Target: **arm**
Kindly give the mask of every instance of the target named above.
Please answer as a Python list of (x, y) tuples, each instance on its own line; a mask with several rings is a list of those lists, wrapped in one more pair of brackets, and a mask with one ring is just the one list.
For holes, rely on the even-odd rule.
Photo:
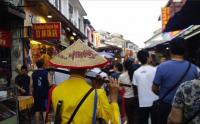
[(109, 79), (111, 80), (110, 85), (110, 97), (111, 103), (114, 102), (116, 102), (117, 104), (119, 90), (119, 85), (117, 79)]
[(33, 84), (32, 75), (30, 78), (29, 90), (29, 94), (32, 95), (33, 93)]
[(184, 85), (181, 85), (178, 89), (174, 97), (173, 103), (172, 104), (172, 108), (170, 113), (168, 117), (168, 124), (181, 124), (183, 120), (183, 115), (184, 101), (185, 103), (184, 97), (185, 99), (184, 94), (186, 95), (184, 92), (185, 88)]
[(171, 111), (168, 117), (168, 121), (167, 124), (182, 124), (182, 123), (183, 119), (182, 121), (183, 115), (183, 110), (180, 108), (172, 107)]
[(137, 97), (138, 97), (138, 90), (136, 76), (137, 78), (136, 73), (134, 73), (133, 76), (132, 82), (133, 86), (132, 84), (133, 88), (134, 96)]
[(53, 74), (52, 73), (54, 72), (48, 72), (48, 84), (49, 86), (53, 84), (52, 76)]
[(152, 91), (156, 94), (158, 95), (159, 91), (159, 86), (155, 85), (155, 82), (152, 86)]
[(152, 91), (156, 94), (158, 95), (159, 93), (160, 87), (162, 80), (162, 76), (163, 78), (162, 74), (165, 72), (162, 72), (162, 70), (159, 66), (155, 72), (155, 75), (152, 87)]
[(111, 78), (110, 81), (109, 85), (110, 87), (110, 104), (109, 102), (105, 92), (103, 89), (99, 89), (97, 90), (98, 92), (98, 98), (97, 117), (99, 118), (103, 118), (107, 123), (110, 122), (113, 124), (120, 124), (120, 115), (119, 108), (117, 102), (119, 89), (119, 85), (117, 80)]
[(97, 90), (98, 92), (98, 98), (97, 113), (97, 118), (101, 118), (105, 120), (107, 123), (111, 122), (111, 124), (120, 124), (120, 114), (118, 105), (116, 100), (113, 100), (113, 96), (111, 99), (111, 103), (110, 104), (104, 90), (103, 89), (99, 89)]
[(18, 83), (21, 81), (19, 80), (18, 79), (18, 75), (15, 79), (15, 84), (17, 88), (21, 93), (25, 93), (25, 90), (21, 87), (20, 86)]

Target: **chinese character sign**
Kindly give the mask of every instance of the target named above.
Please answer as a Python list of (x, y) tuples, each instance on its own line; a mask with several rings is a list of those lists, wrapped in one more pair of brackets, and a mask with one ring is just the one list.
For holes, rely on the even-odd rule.
[(162, 30), (164, 30), (170, 18), (170, 8), (169, 7), (165, 7), (163, 8), (162, 9)]
[(61, 35), (61, 23), (57, 22), (51, 22), (49, 23), (39, 23), (33, 24), (33, 39), (38, 40), (59, 40)]
[(6, 30), (1, 30), (0, 28), (0, 46), (5, 47), (6, 47), (10, 48), (11, 46), (11, 33), (10, 32)]

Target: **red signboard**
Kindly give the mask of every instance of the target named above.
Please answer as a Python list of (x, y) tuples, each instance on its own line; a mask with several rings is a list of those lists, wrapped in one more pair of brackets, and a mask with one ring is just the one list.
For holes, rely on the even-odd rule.
[(33, 39), (38, 40), (58, 40), (60, 39), (61, 31), (61, 23), (59, 22), (52, 22), (48, 23), (37, 23), (33, 24)]
[(11, 33), (10, 32), (6, 30), (1, 30), (0, 28), (0, 46), (5, 47), (9, 47), (10, 49), (11, 45)]

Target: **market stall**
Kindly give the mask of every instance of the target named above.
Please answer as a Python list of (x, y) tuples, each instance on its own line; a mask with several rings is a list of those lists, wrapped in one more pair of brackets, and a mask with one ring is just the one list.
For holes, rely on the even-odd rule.
[(33, 97), (31, 96), (18, 96), (18, 104), (19, 108), (18, 106), (19, 111), (18, 109), (19, 113), (19, 122), (23, 122), (28, 121), (29, 123), (30, 124), (31, 124), (31, 108), (33, 107), (34, 101)]
[(44, 64), (44, 67), (47, 68), (49, 67), (48, 61), (52, 58), (52, 56), (56, 54), (57, 53), (56, 50), (55, 46), (51, 44), (39, 42), (34, 40), (31, 40), (30, 43), (30, 62), (34, 67), (35, 65), (35, 63), (39, 60), (43, 60)]

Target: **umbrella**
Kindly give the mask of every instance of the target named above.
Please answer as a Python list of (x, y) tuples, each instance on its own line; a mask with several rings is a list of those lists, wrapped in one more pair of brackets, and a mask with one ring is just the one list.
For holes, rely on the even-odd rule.
[(104, 52), (98, 52), (99, 55), (102, 56), (106, 58), (113, 58), (114, 54), (113, 53), (102, 51)]

